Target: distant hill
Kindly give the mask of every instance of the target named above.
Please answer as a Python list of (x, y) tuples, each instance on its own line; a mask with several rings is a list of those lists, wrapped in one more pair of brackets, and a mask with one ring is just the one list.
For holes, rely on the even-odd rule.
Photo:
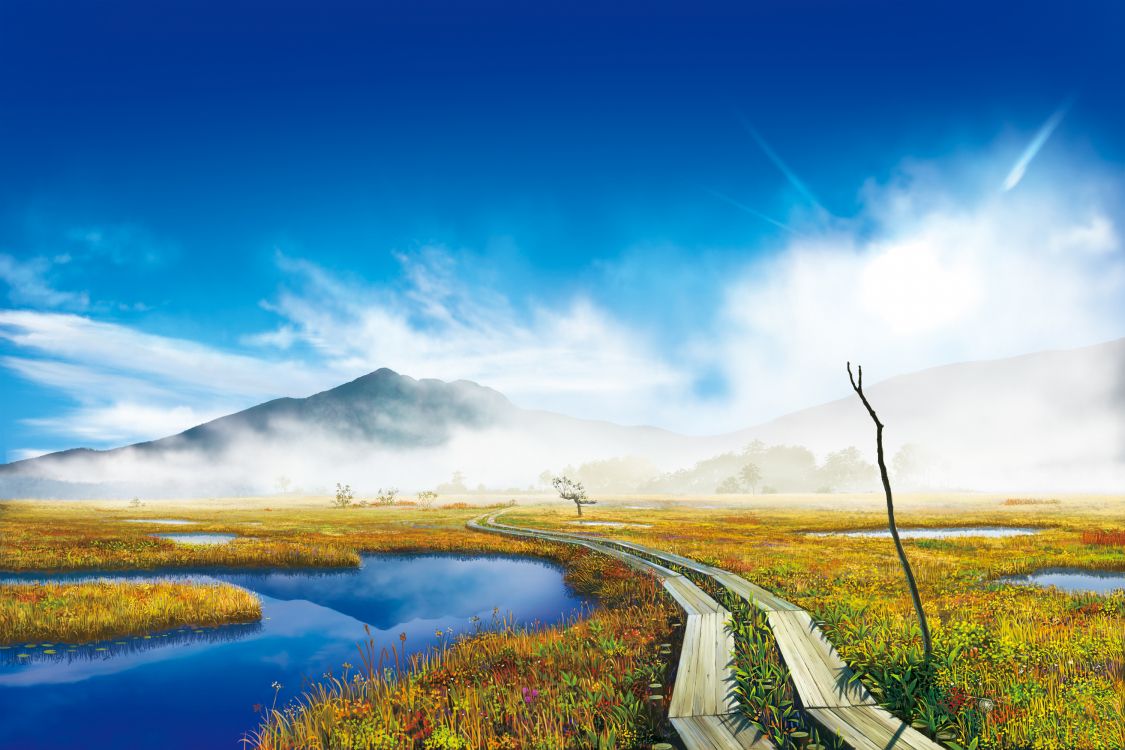
[(284, 485), (322, 493), (336, 481), (352, 483), (362, 490), (393, 485), (411, 488), (432, 486), (461, 471), (473, 485), (528, 487), (540, 471), (557, 461), (581, 461), (638, 451), (663, 463), (706, 452), (710, 443), (650, 427), (630, 427), (519, 408), (495, 390), (467, 381), (416, 380), (384, 368), (332, 389), (304, 398), (279, 398), (164, 438), (109, 450), (73, 449), (0, 466), (0, 495), (8, 497), (84, 497), (177, 496), (262, 493)]
[[(569, 466), (615, 493), (636, 489), (674, 493), (713, 493), (717, 484), (747, 462), (741, 451), (752, 442), (806, 447), (821, 460), (831, 452), (857, 445), (866, 460), (872, 461), (872, 425), (853, 395), (734, 433), (694, 438), (651, 427), (632, 427), (519, 408), (497, 391), (466, 381), (418, 380), (383, 369), (310, 397), (273, 400), (165, 438), (106, 451), (74, 449), (0, 466), (0, 497), (141, 497), (258, 494), (283, 488), (326, 493), (336, 481), (350, 483), (363, 494), (383, 485), (415, 490), (436, 485), (461, 471), (468, 486), (528, 488), (536, 483), (540, 472)], [(991, 361), (953, 364), (868, 384), (867, 391), (886, 426), (889, 456), (909, 444), (914, 461), (913, 484), (933, 488), (1120, 491), (1125, 485), (1125, 343), (1124, 339), (1097, 346)], [(810, 463), (800, 451), (774, 452), (772, 460), (759, 451), (760, 460), (778, 462), (776, 485), (783, 491), (820, 489), (824, 476), (803, 475), (789, 463)]]
[[(925, 460), (925, 485), (942, 488), (1125, 491), (1125, 338), (1080, 349), (1041, 352), (1007, 359), (951, 364), (864, 385), (886, 428), (885, 438), (890, 455), (907, 443), (915, 445)], [(726, 436), (731, 445), (745, 445), (757, 439), (769, 444), (801, 444), (821, 455), (854, 444), (870, 455), (874, 437), (871, 422), (853, 394), (844, 398), (790, 414), (761, 425)], [(841, 379), (847, 378), (841, 362)]]

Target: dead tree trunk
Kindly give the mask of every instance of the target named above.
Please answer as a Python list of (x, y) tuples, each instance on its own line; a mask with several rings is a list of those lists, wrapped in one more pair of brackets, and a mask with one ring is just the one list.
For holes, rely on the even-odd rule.
[(892, 491), (885, 462), (882, 436), (884, 426), (863, 392), (862, 379), (862, 366), (858, 367), (858, 380), (852, 373), (850, 362), (847, 362), (847, 369), (852, 386), (875, 424), (876, 428), (877, 459), (886, 498), (889, 529), (902, 567), (905, 575), (912, 600), (920, 625), (925, 657), (928, 661), (932, 654), (932, 642), (928, 624), (914, 576), (900, 539), (895, 521)]

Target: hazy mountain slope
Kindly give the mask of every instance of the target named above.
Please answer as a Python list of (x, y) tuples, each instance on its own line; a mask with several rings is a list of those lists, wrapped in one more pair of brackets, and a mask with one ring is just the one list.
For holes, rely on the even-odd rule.
[[(885, 437), (890, 454), (907, 442), (921, 446), (929, 456), (931, 485), (977, 488), (1104, 490), (1125, 488), (1125, 339), (1081, 349), (1043, 352), (1001, 360), (953, 364), (872, 383), (872, 372), (864, 388), (886, 426)], [(758, 439), (768, 444), (804, 444), (819, 455), (851, 445), (873, 451), (874, 428), (855, 395), (784, 416), (768, 423), (726, 436), (733, 447)], [(847, 375), (841, 362), (840, 378), (846, 383)]]
[[(666, 471), (690, 468), (672, 487), (711, 492), (714, 476), (692, 482), (691, 465), (730, 450), (737, 452), (752, 441), (808, 446), (821, 460), (828, 452), (855, 445), (871, 459), (873, 427), (854, 395), (798, 412), (747, 430), (713, 437), (689, 437), (650, 427), (629, 427), (518, 408), (498, 392), (467, 381), (417, 380), (383, 369), (314, 396), (274, 400), (162, 439), (107, 451), (73, 450), (0, 466), (0, 497), (188, 496), (268, 492), (285, 485), (323, 493), (337, 481), (350, 483), (363, 493), (391, 484), (404, 489), (430, 488), (460, 470), (470, 486), (527, 487), (540, 472), (614, 457), (637, 456)], [(927, 486), (1023, 490), (1111, 490), (1125, 487), (1125, 339), (1083, 349), (1033, 354), (1004, 360), (955, 364), (875, 382), (869, 372), (868, 393), (885, 424), (889, 455), (907, 443), (919, 445), (926, 462), (921, 478)]]
[(0, 496), (88, 497), (134, 495), (156, 496), (269, 492), (284, 478), (293, 486), (322, 492), (336, 481), (351, 483), (362, 491), (390, 485), (412, 488), (431, 486), (460, 470), (473, 485), (528, 486), (540, 471), (559, 462), (580, 462), (637, 451), (659, 462), (699, 459), (711, 444), (651, 427), (631, 427), (518, 408), (496, 391), (467, 381), (414, 380), (385, 368), (309, 398), (281, 398), (215, 420), (170, 437), (107, 451), (76, 449), (0, 466)]

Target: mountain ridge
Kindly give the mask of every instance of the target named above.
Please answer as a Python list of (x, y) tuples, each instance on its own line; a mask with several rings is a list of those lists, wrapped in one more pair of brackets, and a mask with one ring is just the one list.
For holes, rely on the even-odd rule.
[[(264, 476), (288, 466), (309, 476), (383, 471), (389, 483), (412, 481), (404, 466), (439, 482), (443, 472), (464, 471), (525, 484), (543, 468), (617, 457), (641, 457), (669, 471), (758, 440), (777, 445), (800, 444), (820, 454), (853, 445), (867, 448), (873, 439), (867, 414), (848, 396), (793, 412), (743, 430), (709, 436), (689, 436), (648, 425), (629, 426), (519, 407), (495, 389), (466, 380), (418, 379), (383, 368), (306, 397), (274, 399), (158, 439), (106, 450), (76, 448), (0, 465), (0, 495), (49, 485), (62, 492), (70, 485), (113, 487), (118, 492), (162, 482), (183, 493), (211, 478), (210, 490), (224, 486), (261, 487)], [(1125, 337), (1086, 348), (1037, 352), (1002, 359), (951, 363), (891, 377), (867, 388), (887, 428), (888, 454), (905, 443), (921, 443), (966, 477), (983, 476), (991, 456), (1007, 482), (1019, 484), (1021, 450), (1035, 457), (1034, 482), (1042, 482), (1052, 466), (1084, 467), (1099, 483), (1119, 480), (1125, 453)], [(236, 469), (239, 462), (247, 464), (243, 476)]]

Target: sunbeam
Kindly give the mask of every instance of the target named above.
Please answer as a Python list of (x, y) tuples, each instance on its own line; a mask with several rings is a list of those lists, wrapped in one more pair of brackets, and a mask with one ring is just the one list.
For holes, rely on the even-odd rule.
[(1037, 155), (1068, 112), (1073, 103), (1073, 97), (1064, 102), (1043, 124), (1025, 149), (1008, 174), (1003, 184), (1003, 190), (1007, 192), (1015, 188), (1022, 180), (1030, 163)]

